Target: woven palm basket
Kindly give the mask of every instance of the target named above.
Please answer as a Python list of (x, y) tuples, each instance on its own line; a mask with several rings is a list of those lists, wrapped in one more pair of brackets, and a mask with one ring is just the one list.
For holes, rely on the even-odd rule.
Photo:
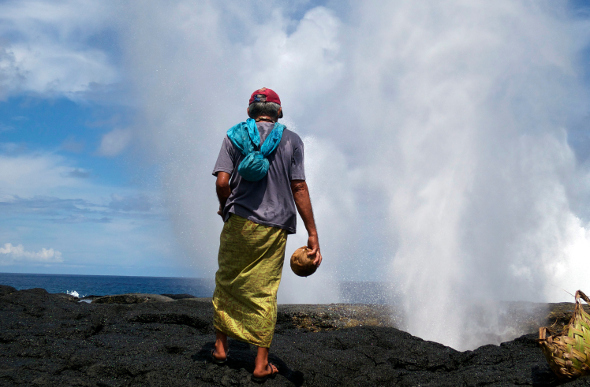
[(590, 304), (590, 300), (582, 291), (578, 290), (575, 295), (575, 308), (574, 313), (568, 324), (563, 329), (562, 334), (554, 334), (546, 327), (539, 328), (539, 342), (543, 352), (551, 368), (557, 376), (563, 379), (571, 379), (590, 374), (590, 316), (582, 307), (581, 298), (588, 304)]

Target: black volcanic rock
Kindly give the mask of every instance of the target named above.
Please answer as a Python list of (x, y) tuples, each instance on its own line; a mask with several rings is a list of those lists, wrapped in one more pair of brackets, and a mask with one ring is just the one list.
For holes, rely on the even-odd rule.
[(14, 287), (9, 286), (5, 285), (0, 285), (0, 297), (17, 291)]
[(165, 296), (171, 298), (175, 300), (191, 298), (195, 298), (196, 297), (190, 294), (162, 294), (160, 295)]
[(173, 301), (173, 299), (169, 297), (162, 295), (151, 294), (135, 293), (128, 293), (130, 294), (113, 295), (105, 296), (92, 299), (92, 303), (105, 304), (134, 304), (150, 302), (166, 302)]
[[(15, 291), (2, 286), (0, 292), (0, 386), (249, 386), (255, 353), (255, 347), (231, 340), (230, 357), (226, 366), (213, 365), (209, 360), (214, 338), (211, 299), (186, 298), (174, 301), (125, 304), (90, 304), (68, 295), (49, 294), (42, 289)], [(377, 324), (367, 325), (362, 322), (378, 320), (384, 311), (366, 306), (343, 307), (339, 305), (303, 306), (288, 305), (279, 307), (279, 319), (270, 358), (279, 368), (281, 374), (266, 382), (267, 386), (512, 386), (520, 385), (555, 386), (560, 384), (551, 372), (536, 342), (536, 334), (529, 334), (498, 346), (488, 345), (472, 351), (460, 352), (436, 343), (425, 341), (397, 329)], [(590, 379), (582, 378), (562, 385), (575, 386), (589, 385)]]

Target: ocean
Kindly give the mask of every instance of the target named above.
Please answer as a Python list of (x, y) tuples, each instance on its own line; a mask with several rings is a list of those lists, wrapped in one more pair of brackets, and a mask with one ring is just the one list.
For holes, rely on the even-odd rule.
[(42, 288), (51, 293), (71, 293), (75, 292), (81, 297), (95, 295), (99, 296), (132, 293), (169, 294), (190, 294), (196, 297), (211, 297), (214, 289), (214, 280), (194, 278), (148, 277), (124, 276), (82, 275), (33, 274), (0, 273), (0, 284), (14, 287), (18, 290), (34, 288)]
[[(214, 289), (214, 279), (189, 278), (153, 277), (91, 275), (36, 274), (0, 273), (0, 285), (8, 285), (20, 290), (35, 288), (42, 288), (51, 293), (67, 293), (82, 297), (94, 295), (99, 296), (132, 293), (167, 294), (188, 294), (198, 297), (211, 297)], [(387, 285), (379, 282), (367, 282), (341, 281), (339, 285), (339, 298), (342, 303), (383, 304), (389, 303), (386, 294)]]

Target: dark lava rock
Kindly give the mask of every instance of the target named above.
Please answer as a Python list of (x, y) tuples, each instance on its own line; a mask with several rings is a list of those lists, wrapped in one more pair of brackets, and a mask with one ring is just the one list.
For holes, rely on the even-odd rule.
[(5, 285), (0, 285), (0, 297), (17, 291), (14, 287), (9, 286)]
[(400, 322), (395, 318), (391, 316), (391, 312), (387, 306), (383, 305), (341, 304), (313, 305), (291, 305), (279, 305), (277, 317), (277, 323), (276, 332), (282, 332), (284, 323), (286, 329), (292, 329), (294, 326), (302, 331), (313, 332), (327, 331), (360, 326), (398, 327)]
[[(551, 330), (555, 332), (561, 332), (566, 324), (567, 326), (574, 312), (575, 307), (575, 303), (569, 303), (563, 302), (561, 303), (556, 303), (550, 304), (550, 311), (547, 317), (547, 321), (550, 326)], [(582, 308), (588, 313), (590, 313), (590, 306), (583, 303)]]
[(173, 301), (173, 299), (162, 295), (153, 294), (133, 293), (129, 293), (131, 294), (114, 295), (99, 297), (92, 300), (92, 303), (105, 304), (136, 304), (150, 302), (166, 302)]
[(171, 298), (175, 300), (191, 298), (197, 298), (193, 295), (189, 294), (162, 294), (162, 296), (165, 296)]
[[(230, 358), (225, 366), (213, 365), (210, 360), (214, 337), (211, 300), (190, 298), (167, 302), (121, 303), (104, 304), (78, 302), (78, 298), (48, 293), (41, 289), (1, 292), (0, 301), (0, 386), (250, 386), (256, 348), (237, 341), (230, 341)], [(270, 360), (278, 366), (280, 374), (265, 383), (269, 386), (514, 386), (518, 385), (555, 386), (561, 384), (551, 372), (536, 342), (536, 334), (530, 334), (500, 345), (487, 345), (473, 351), (459, 352), (437, 343), (425, 341), (392, 327), (365, 324), (376, 319), (384, 311), (363, 306), (346, 307), (339, 305), (308, 306), (280, 306), (278, 327), (271, 348)], [(579, 386), (590, 384), (589, 378), (582, 378), (562, 385)]]

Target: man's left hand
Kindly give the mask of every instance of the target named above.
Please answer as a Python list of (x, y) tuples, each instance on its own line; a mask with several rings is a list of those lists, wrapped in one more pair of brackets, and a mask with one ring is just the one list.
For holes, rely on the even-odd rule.
[(318, 237), (315, 235), (311, 236), (309, 236), (308, 241), (308, 250), (307, 254), (309, 258), (313, 259), (313, 264), (317, 267), (319, 267), (322, 261), (322, 256), (320, 250)]

